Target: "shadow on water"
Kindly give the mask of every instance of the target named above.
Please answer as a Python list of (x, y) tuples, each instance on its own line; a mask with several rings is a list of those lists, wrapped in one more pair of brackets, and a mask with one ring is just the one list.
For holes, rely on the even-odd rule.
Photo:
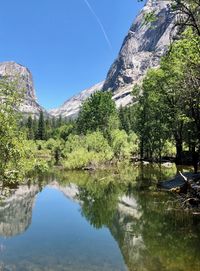
[[(172, 177), (176, 172), (176, 168), (164, 168), (138, 165), (137, 167), (126, 167), (93, 173), (85, 172), (58, 172), (45, 176), (35, 178), (29, 185), (24, 185), (9, 191), (8, 195), (2, 197), (0, 205), (0, 270), (24, 271), (36, 270), (104, 270), (155, 271), (195, 271), (200, 270), (200, 220), (178, 208), (172, 195), (157, 191), (156, 186), (158, 181)], [(69, 222), (64, 218), (69, 215)]]

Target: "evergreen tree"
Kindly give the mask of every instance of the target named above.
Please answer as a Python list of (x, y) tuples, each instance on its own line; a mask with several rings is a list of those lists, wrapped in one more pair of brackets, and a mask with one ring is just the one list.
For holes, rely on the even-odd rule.
[(62, 126), (63, 122), (62, 116), (60, 114), (59, 117), (56, 122), (56, 127), (58, 128)]
[(121, 105), (119, 111), (119, 112), (120, 128), (124, 130), (129, 134), (131, 130), (131, 118), (130, 111), (129, 107), (124, 107), (124, 109)]
[(27, 124), (28, 132), (27, 137), (29, 140), (33, 140), (35, 138), (34, 133), (33, 124), (33, 120), (31, 116), (29, 116), (27, 120)]
[(41, 140), (45, 140), (46, 138), (46, 126), (45, 124), (43, 111), (40, 111), (40, 114), (38, 122), (38, 128), (37, 139)]
[(36, 140), (38, 136), (38, 121), (36, 117), (34, 117), (32, 126), (33, 126), (34, 139)]

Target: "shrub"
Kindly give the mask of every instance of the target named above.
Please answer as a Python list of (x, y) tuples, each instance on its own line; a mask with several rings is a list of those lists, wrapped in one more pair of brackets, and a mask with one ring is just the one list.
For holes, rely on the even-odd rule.
[(131, 142), (129, 137), (125, 131), (123, 130), (113, 130), (111, 134), (112, 147), (114, 154), (115, 157), (120, 160), (125, 159), (129, 159), (133, 150), (134, 144), (133, 146), (133, 142)]

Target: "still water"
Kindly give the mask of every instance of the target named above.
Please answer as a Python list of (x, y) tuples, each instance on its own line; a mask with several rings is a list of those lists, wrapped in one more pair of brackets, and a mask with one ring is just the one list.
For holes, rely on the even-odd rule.
[(122, 271), (195, 271), (200, 270), (200, 220), (177, 207), (175, 196), (168, 193), (158, 192), (156, 188), (157, 181), (175, 175), (174, 169), (156, 169), (145, 167), (137, 167), (122, 171), (94, 173), (93, 174), (80, 172), (64, 173), (56, 173), (31, 180), (30, 185), (23, 185), (11, 190), (2, 191), (2, 198), (0, 204), (0, 271), (72, 271), (82, 270)]

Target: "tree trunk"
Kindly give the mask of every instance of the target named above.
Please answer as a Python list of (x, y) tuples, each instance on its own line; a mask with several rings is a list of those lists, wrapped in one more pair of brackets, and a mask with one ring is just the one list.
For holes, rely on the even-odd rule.
[(182, 139), (178, 138), (180, 139), (176, 139), (176, 161), (175, 161), (177, 165), (182, 165), (182, 150), (183, 152), (182, 143)]

